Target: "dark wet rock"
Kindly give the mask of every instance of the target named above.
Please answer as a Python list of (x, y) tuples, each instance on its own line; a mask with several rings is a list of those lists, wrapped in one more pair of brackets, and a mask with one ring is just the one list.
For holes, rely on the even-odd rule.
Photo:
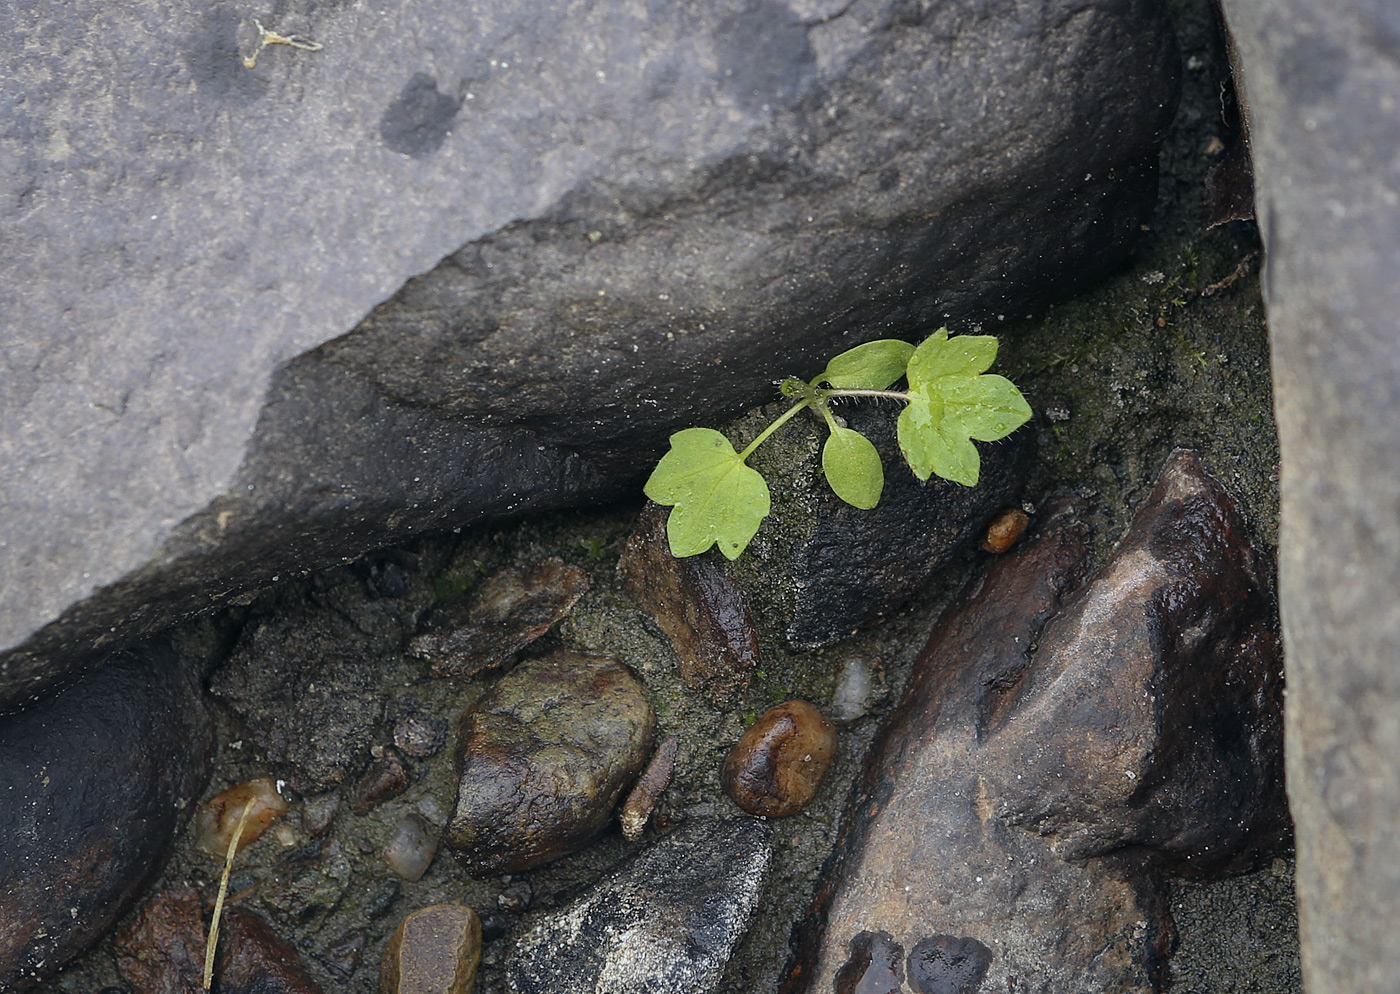
[(396, 720), (393, 731), (394, 745), (405, 755), (415, 758), (428, 758), (437, 754), (445, 744), (448, 726), (446, 719), (417, 710), (412, 710), (403, 714)]
[(184, 824), (207, 778), (213, 743), (212, 727), (193, 673), (163, 644), (115, 654), (82, 684), (16, 715), (0, 718), (0, 924), (0, 990), (17, 993), (33, 988), (92, 943), (132, 906), (159, 872), (178, 829)]
[(390, 879), (383, 881), (369, 892), (364, 901), (364, 909), (367, 916), (372, 920), (379, 919), (389, 912), (400, 895), (402, 888), (397, 880)]
[(670, 783), (679, 746), (679, 738), (673, 735), (666, 738), (657, 748), (624, 802), (619, 818), (623, 834), (630, 842), (640, 838), (662, 793)]
[(517, 914), (524, 912), (528, 909), (533, 899), (533, 888), (527, 879), (514, 879), (504, 886), (497, 898), (497, 904), (500, 909), (508, 913)]
[[(0, 190), (0, 302), (11, 360), (0, 375), (0, 449), (7, 453), (6, 514), (0, 540), (0, 652), (14, 649), (0, 698), (14, 698), (76, 666), (96, 636), (149, 630), (291, 570), (315, 569), (431, 527), (597, 499), (636, 484), (643, 451), (680, 424), (754, 403), (785, 373), (815, 374), (826, 357), (872, 329), (925, 326), (995, 309), (1011, 314), (1089, 285), (1123, 259), (1156, 196), (1156, 147), (1174, 106), (1178, 59), (1163, 5), (1152, 0), (1049, 0), (1048, 6), (879, 0), (858, 11), (820, 1), (661, 7), (639, 21), (631, 4), (418, 2), (391, 30), (373, 7), (339, 3), (290, 8), (267, 27), (325, 42), (323, 53), (272, 45), (246, 70), (236, 45), (247, 11), (139, 0), (122, 8), (131, 36), (118, 60), (87, 29), (111, 10), (106, 0), (42, 0), (14, 36), (7, 76), (36, 81), (0, 118), (17, 151)], [(145, 99), (74, 110), (91, 94), (129, 92)], [(149, 65), (169, 65), (169, 76), (152, 85)]]
[(113, 935), (111, 945), (116, 964), (124, 979), (142, 994), (199, 994), (203, 989), (202, 982), (206, 945), (204, 910), (200, 893), (190, 883), (180, 882), (150, 895), (134, 917)]
[(753, 464), (784, 484), (775, 490), (775, 512), (767, 539), (751, 546), (752, 555), (729, 567), (755, 604), (789, 619), (785, 633), (791, 646), (808, 651), (831, 643), (902, 605), (936, 572), (981, 539), (991, 518), (1020, 494), (1034, 452), (1034, 432), (1026, 428), (998, 443), (978, 445), (982, 460), (979, 484), (971, 488), (935, 477), (923, 482), (912, 474), (899, 451), (895, 435), (896, 418), (888, 407), (850, 404), (840, 408), (847, 424), (873, 440), (885, 466), (885, 486), (879, 505), (869, 510), (852, 507), (834, 496), (821, 473), (820, 453), (826, 430), (810, 423), (784, 441), (784, 448), (758, 449)]
[(438, 904), (414, 911), (401, 922), (386, 946), (382, 963), (380, 993), (385, 994), (470, 994), (481, 955), (482, 924), (472, 908), (460, 905)]
[(507, 567), (488, 578), (466, 599), (449, 603), (424, 621), (435, 629), (412, 639), (409, 653), (430, 663), (435, 676), (465, 676), (510, 662), (521, 649), (538, 639), (564, 617), (589, 587), (588, 573), (555, 558), (523, 568)]
[(849, 955), (834, 979), (835, 994), (903, 994), (904, 966), (904, 949), (887, 933), (862, 931), (853, 936), (848, 945)]
[[(320, 847), (318, 855), (312, 858), (296, 858), (279, 860), (276, 873), (260, 878), (257, 891), (260, 901), (285, 921), (292, 921), (308, 928), (319, 928), (334, 914), (351, 890), (354, 880), (354, 869), (351, 861), (338, 841), (332, 840)], [(285, 854), (289, 857), (305, 857), (304, 851)]]
[(628, 593), (657, 623), (670, 642), (680, 664), (680, 674), (688, 686), (703, 693), (717, 707), (728, 708), (759, 666), (759, 651), (757, 637), (745, 594), (709, 556), (678, 558), (671, 554), (665, 533), (666, 509), (648, 502), (625, 548), (618, 569)]
[(656, 718), (644, 687), (630, 669), (613, 659), (563, 650), (524, 662), (498, 681), (463, 717), (457, 745), (457, 801), (444, 841), (471, 873), (478, 875), (534, 867), (583, 846), (604, 828), (623, 793), (640, 772), (652, 749)]
[(242, 907), (226, 907), (222, 917), (219, 954), (216, 964), (216, 983), (219, 994), (324, 994), (323, 989), (309, 974), (294, 946), (276, 933), (262, 917)]
[(357, 780), (351, 800), (351, 809), (357, 814), (365, 814), (380, 804), (401, 794), (408, 788), (410, 781), (409, 771), (398, 751), (391, 747), (373, 746), (371, 750), (371, 763)]
[(401, 634), (389, 629), (370, 636), (335, 609), (308, 603), (251, 626), (243, 633), (231, 658), (214, 674), (209, 689), (239, 714), (251, 737), (271, 762), (284, 768), (290, 782), (301, 792), (316, 793), (341, 784), (363, 765), (366, 752), (384, 712), (386, 696), (377, 683), (383, 654), (399, 651)]
[(423, 816), (415, 812), (410, 812), (401, 819), (395, 829), (393, 836), (385, 843), (381, 854), (385, 863), (398, 877), (412, 882), (421, 879), (435, 856), (439, 845), (440, 830), (431, 825)]
[(238, 835), (237, 847), (239, 852), (259, 839), (266, 830), (288, 810), (288, 802), (278, 793), (275, 781), (268, 777), (258, 777), (222, 791), (200, 805), (195, 817), (196, 846), (207, 855), (222, 861), (225, 857), (236, 831)]
[(1254, 168), (1255, 198), (1267, 262), (1264, 275), (1281, 458), (1280, 593), (1287, 653), (1289, 793), (1297, 834), (1297, 886), (1305, 988), (1312, 990), (1384, 990), (1400, 977), (1400, 831), (1400, 684), (1397, 669), (1400, 525), (1394, 483), (1400, 471), (1400, 421), (1396, 418), (1400, 360), (1393, 338), (1400, 307), (1400, 185), (1393, 167), (1400, 153), (1400, 87), (1394, 70), (1400, 23), (1394, 3), (1347, 0), (1320, 8), (1299, 0), (1227, 0), (1222, 4), (1239, 57)]
[(802, 700), (789, 700), (766, 711), (745, 731), (726, 757), (721, 774), (721, 783), (725, 791), (738, 806), (751, 814), (767, 817), (787, 817), (807, 806), (814, 797), (836, 753), (837, 739), (835, 728), (812, 704)]
[(908, 954), (906, 982), (913, 989), (1011, 989), (1031, 979), (1046, 994), (1160, 990), (1175, 936), (1163, 873), (1231, 869), (1246, 865), (1279, 844), (1288, 824), (1282, 792), (1279, 655), (1269, 587), (1231, 498), (1190, 453), (1177, 452), (1106, 565), (1079, 590), (1087, 546), (1073, 502), (1047, 508), (1037, 537), (1000, 558), (941, 619), (913, 672), (901, 702), (883, 725), (849, 803), (835, 860), (815, 899), (783, 990), (826, 991), (859, 958), (852, 943), (862, 933), (884, 933)]
[(747, 929), (771, 860), (772, 832), (763, 822), (745, 817), (727, 820), (697, 819), (666, 837), (566, 906), (548, 914), (518, 939), (506, 963), (507, 982), (516, 994), (600, 994), (624, 989), (642, 994), (705, 994), (716, 989), (734, 945)]

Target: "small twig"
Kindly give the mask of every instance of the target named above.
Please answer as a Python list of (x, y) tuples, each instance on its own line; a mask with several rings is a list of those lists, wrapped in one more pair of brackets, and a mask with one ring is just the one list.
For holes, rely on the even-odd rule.
[(211, 990), (214, 965), (221, 917), (230, 877), (232, 867), (243, 830), (255, 800), (249, 800), (242, 811), (229, 845), (211, 922), (206, 948), (203, 978), (203, 991)]
[(258, 33), (258, 39), (254, 50), (251, 55), (245, 57), (243, 61), (246, 68), (251, 69), (256, 66), (257, 59), (262, 50), (269, 45), (278, 44), (309, 52), (320, 51), (324, 46), (298, 35), (284, 35), (267, 29), (255, 18), (252, 22)]

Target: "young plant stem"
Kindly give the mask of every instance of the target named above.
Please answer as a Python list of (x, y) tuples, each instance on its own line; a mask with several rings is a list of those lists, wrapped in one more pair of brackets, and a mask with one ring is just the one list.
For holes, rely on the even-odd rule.
[(822, 397), (831, 398), (854, 397), (872, 397), (899, 400), (905, 402), (909, 402), (910, 396), (907, 392), (888, 390), (864, 389), (837, 389), (833, 388), (821, 390)]
[(785, 412), (756, 437), (739, 455), (740, 462), (746, 460), (751, 453), (769, 437), (806, 407), (811, 406), (814, 401), (809, 397), (801, 400)]

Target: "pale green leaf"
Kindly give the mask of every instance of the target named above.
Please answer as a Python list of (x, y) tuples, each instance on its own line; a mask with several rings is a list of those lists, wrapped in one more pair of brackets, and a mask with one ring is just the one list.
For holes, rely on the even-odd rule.
[(943, 414), (942, 402), (921, 393), (913, 395), (896, 422), (898, 442), (912, 470), (919, 479), (926, 480), (933, 475), (968, 486), (976, 486), (980, 473), (980, 455), (966, 434), (948, 430)]
[(768, 487), (762, 476), (742, 461), (726, 437), (714, 429), (690, 428), (671, 435), (671, 449), (663, 456), (644, 487), (645, 494), (656, 503), (673, 506), (667, 521), (668, 541), (672, 554), (680, 558), (700, 554), (716, 544), (727, 558), (735, 559), (748, 544), (771, 509)]
[(825, 382), (837, 389), (887, 389), (905, 375), (906, 367), (915, 350), (913, 345), (899, 340), (878, 340), (863, 344), (840, 354), (832, 359), (816, 382)]
[(883, 489), (884, 476), (880, 457), (874, 446), (865, 436), (854, 430), (833, 424), (831, 431), (823, 447), (822, 464), (828, 483), (839, 498), (856, 508), (869, 509), (877, 505)]
[(992, 365), (998, 350), (998, 340), (992, 336), (958, 336), (949, 338), (947, 328), (937, 331), (917, 347), (907, 364), (907, 373), (911, 389), (948, 375), (973, 376), (984, 372)]
[(977, 376), (948, 376), (928, 384), (926, 389), (942, 401), (946, 429), (982, 441), (995, 441), (1005, 437), (1028, 421), (1032, 415), (1031, 409), (1021, 393), (1010, 380), (996, 374), (984, 374)]

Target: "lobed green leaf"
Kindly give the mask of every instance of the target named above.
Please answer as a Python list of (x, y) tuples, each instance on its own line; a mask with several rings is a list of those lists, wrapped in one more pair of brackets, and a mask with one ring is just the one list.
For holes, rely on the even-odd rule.
[(946, 328), (941, 328), (919, 345), (909, 360), (907, 370), (911, 388), (950, 375), (973, 376), (983, 373), (992, 365), (998, 350), (998, 340), (992, 336), (958, 336), (950, 338)]
[(863, 509), (871, 509), (877, 505), (883, 489), (884, 475), (880, 457), (874, 445), (863, 435), (852, 429), (833, 424), (822, 451), (822, 464), (828, 483), (839, 498), (850, 505)]
[(825, 382), (836, 389), (887, 389), (905, 375), (907, 365), (915, 351), (914, 345), (898, 340), (878, 340), (863, 344), (840, 354), (832, 359), (816, 382)]
[(668, 544), (673, 555), (679, 558), (700, 554), (717, 544), (726, 557), (733, 560), (745, 549), (771, 508), (769, 490), (761, 474), (744, 463), (724, 435), (710, 428), (689, 428), (671, 435), (671, 449), (662, 457), (643, 489), (647, 497), (659, 504), (673, 506), (667, 521)]

